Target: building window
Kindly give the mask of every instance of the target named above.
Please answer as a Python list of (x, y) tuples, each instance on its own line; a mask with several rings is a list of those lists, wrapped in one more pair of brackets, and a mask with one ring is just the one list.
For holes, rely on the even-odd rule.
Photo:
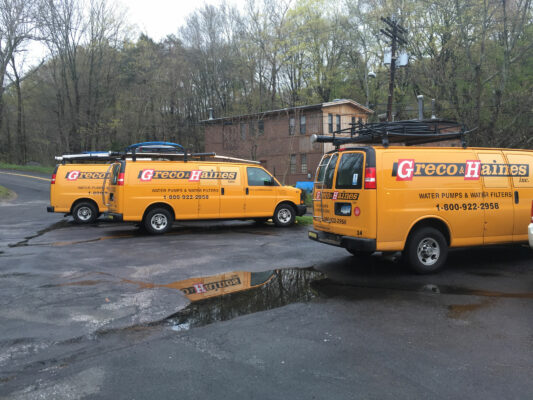
[(301, 115), (300, 118), (300, 134), (306, 134), (306, 117), (305, 115)]
[(258, 135), (263, 135), (264, 133), (264, 122), (263, 120), (259, 120), (258, 123)]
[(308, 170), (307, 165), (307, 155), (305, 154), (301, 154), (301, 173), (306, 174), (307, 174)]
[(328, 132), (331, 133), (333, 132), (333, 116), (332, 114), (328, 114)]
[(295, 131), (295, 120), (294, 116), (291, 116), (289, 119), (289, 135), (294, 135)]
[(240, 131), (241, 139), (244, 140), (246, 139), (246, 125), (245, 123), (241, 123), (240, 126)]
[(340, 115), (336, 115), (336, 130), (339, 131), (340, 131), (341, 127), (341, 120)]
[(296, 172), (296, 156), (295, 154), (291, 154), (290, 157), (290, 172), (291, 174), (295, 174)]

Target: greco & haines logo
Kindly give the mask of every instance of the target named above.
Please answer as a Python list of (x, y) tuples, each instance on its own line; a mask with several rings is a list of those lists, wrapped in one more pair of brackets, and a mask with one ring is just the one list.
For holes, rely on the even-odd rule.
[(413, 159), (399, 159), (398, 162), (396, 180), (399, 181), (409, 181), (413, 179), (414, 171), (415, 160)]
[[(74, 170), (70, 171), (67, 171), (65, 178), (69, 181), (75, 181), (79, 179), (97, 179), (102, 180), (106, 176), (106, 172), (90, 171), (85, 171)], [(107, 172), (107, 176), (109, 177), (109, 175)]]
[(78, 179), (80, 175), (80, 171), (76, 170), (72, 170), (74, 171), (68, 171), (66, 175), (66, 179), (70, 181), (74, 181)]
[(146, 170), (141, 170), (139, 175), (139, 179), (144, 182), (151, 181), (155, 172), (154, 169), (144, 169)]
[(491, 177), (526, 177), (530, 176), (530, 171), (529, 164), (482, 163), (480, 160), (467, 160), (461, 163), (431, 162), (417, 162), (413, 159), (399, 159), (398, 162), (393, 162), (392, 175), (398, 181), (404, 181), (411, 180), (415, 177), (463, 177), (464, 180), (478, 180), (482, 177), (486, 178)]
[(198, 182), (205, 179), (211, 180), (215, 179), (226, 180), (233, 180), (237, 179), (238, 173), (233, 171), (213, 171), (191, 170), (186, 171), (172, 170), (163, 170), (145, 169), (139, 171), (138, 179), (145, 182), (158, 179), (176, 179), (180, 180), (185, 179), (191, 182)]

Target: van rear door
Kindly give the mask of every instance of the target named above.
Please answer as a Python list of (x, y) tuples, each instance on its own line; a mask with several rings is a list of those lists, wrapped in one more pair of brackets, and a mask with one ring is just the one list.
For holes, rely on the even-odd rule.
[(511, 178), (513, 188), (514, 218), (513, 241), (518, 242), (528, 241), (527, 228), (530, 218), (531, 205), (533, 198), (533, 152), (517, 151), (503, 151), (509, 164), (509, 174)]
[(329, 224), (331, 230), (340, 235), (363, 238), (376, 239), (376, 176), (375, 161), (367, 159), (368, 155), (365, 151), (342, 151), (338, 153), (339, 159), (335, 173), (332, 177), (330, 168), (326, 171), (325, 188), (321, 192), (322, 205), (324, 213), (323, 222)]

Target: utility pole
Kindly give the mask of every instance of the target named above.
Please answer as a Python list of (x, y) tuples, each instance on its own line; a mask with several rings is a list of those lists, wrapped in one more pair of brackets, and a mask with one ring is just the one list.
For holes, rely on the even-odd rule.
[(393, 96), (396, 62), (396, 55), (398, 44), (406, 46), (407, 42), (403, 35), (407, 34), (407, 30), (397, 23), (394, 17), (388, 18), (388, 17), (380, 19), (388, 25), (385, 29), (381, 29), (380, 32), (386, 36), (391, 40), (391, 55), (390, 74), (389, 91), (387, 107), (387, 120), (392, 122), (392, 110)]

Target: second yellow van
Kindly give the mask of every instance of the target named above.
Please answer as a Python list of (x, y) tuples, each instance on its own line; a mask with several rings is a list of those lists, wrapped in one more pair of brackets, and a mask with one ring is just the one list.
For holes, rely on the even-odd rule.
[(303, 200), (303, 192), (299, 189), (282, 185), (269, 172), (259, 165), (248, 162), (206, 161), (197, 159), (188, 161), (182, 160), (163, 161), (143, 160), (122, 160), (114, 164), (107, 187), (109, 194), (107, 201), (109, 212), (116, 220), (141, 222), (143, 227), (150, 233), (159, 234), (167, 232), (175, 220), (238, 219), (254, 219), (258, 221), (265, 221), (271, 218), (278, 227), (292, 226), (296, 217), (304, 214), (306, 210)]
[(387, 146), (372, 144), (335, 150), (325, 154), (318, 168), (314, 191), (314, 229), (309, 231), (309, 239), (345, 248), (352, 254), (369, 254), (376, 251), (387, 252), (402, 251), (409, 265), (418, 273), (432, 273), (444, 265), (449, 248), (507, 243), (528, 243), (528, 227), (533, 197), (533, 151), (509, 149)]

